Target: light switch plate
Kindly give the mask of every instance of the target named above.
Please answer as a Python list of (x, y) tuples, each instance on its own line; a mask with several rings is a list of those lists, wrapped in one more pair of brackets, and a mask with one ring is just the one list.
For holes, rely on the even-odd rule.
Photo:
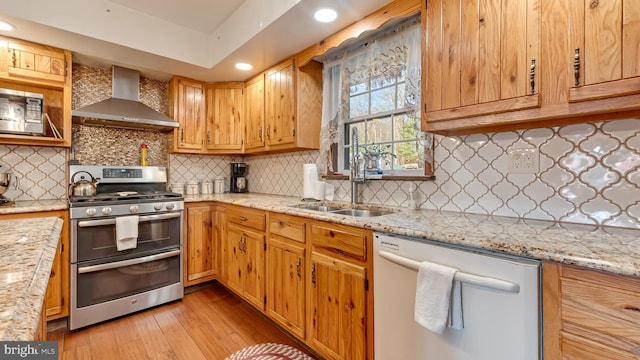
[(522, 148), (518, 149), (511, 149), (507, 150), (508, 158), (508, 173), (535, 174), (539, 172), (539, 154), (538, 149), (532, 148)]

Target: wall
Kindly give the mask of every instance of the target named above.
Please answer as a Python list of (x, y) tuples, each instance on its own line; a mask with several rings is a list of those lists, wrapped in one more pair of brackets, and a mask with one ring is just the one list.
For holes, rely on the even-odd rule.
[[(419, 203), (421, 208), (428, 209), (581, 223), (640, 228), (640, 119), (628, 119), (596, 123), (498, 133), (478, 134), (459, 137), (436, 136), (434, 149), (435, 181), (415, 181), (419, 189)], [(302, 164), (316, 161), (319, 152), (310, 152), (248, 157), (250, 191), (302, 197)], [(361, 196), (362, 202), (405, 207), (408, 199), (408, 181), (368, 181), (363, 187)], [(537, 147), (540, 154), (540, 171), (536, 174), (508, 174), (506, 150), (513, 147)], [(348, 201), (350, 197), (350, 185), (348, 181), (331, 180), (336, 189), (336, 200)]]
[[(13, 183), (3, 195), (8, 199), (22, 201), (61, 199), (66, 198), (65, 170), (66, 160), (66, 149), (62, 148), (0, 145), (0, 163), (4, 172), (6, 166), (18, 180), (17, 184), (12, 178)], [(15, 190), (14, 185), (19, 187)]]

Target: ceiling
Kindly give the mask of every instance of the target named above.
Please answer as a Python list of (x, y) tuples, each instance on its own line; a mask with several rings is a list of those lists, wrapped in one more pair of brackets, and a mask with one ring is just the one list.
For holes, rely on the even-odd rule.
[[(106, 67), (116, 65), (139, 70), (144, 77), (166, 81), (174, 74), (205, 81), (243, 81), (255, 75), (266, 68), (353, 23), (392, 1), (390, 0), (130, 0), (20, 0), (0, 4), (0, 20), (5, 20), (17, 28), (13, 31), (0, 34), (71, 50), (74, 62), (88, 65)], [(317, 23), (313, 18), (313, 13), (322, 6), (338, 10), (339, 16), (335, 22), (328, 24)], [(235, 62), (245, 62), (253, 64), (253, 70), (246, 72), (234, 69)]]

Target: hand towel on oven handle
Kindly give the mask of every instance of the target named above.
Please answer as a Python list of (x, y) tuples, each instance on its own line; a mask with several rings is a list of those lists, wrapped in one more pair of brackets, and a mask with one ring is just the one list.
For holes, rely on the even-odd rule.
[(116, 243), (117, 251), (121, 251), (136, 248), (137, 246), (138, 230), (139, 216), (135, 215), (130, 216), (122, 216), (116, 218)]
[(419, 324), (429, 330), (437, 334), (442, 334), (447, 326), (456, 329), (463, 328), (462, 313), (461, 284), (454, 279), (457, 269), (452, 268), (428, 262), (422, 262), (419, 267), (416, 288), (416, 295), (414, 309), (414, 320)]

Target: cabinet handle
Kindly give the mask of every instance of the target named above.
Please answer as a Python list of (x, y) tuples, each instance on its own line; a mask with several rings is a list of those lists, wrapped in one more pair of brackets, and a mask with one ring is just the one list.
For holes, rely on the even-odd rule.
[(245, 255), (246, 253), (246, 235), (243, 235), (242, 240), (242, 251)]
[(11, 50), (12, 54), (12, 67), (17, 67), (17, 61), (16, 50), (14, 49)]
[(182, 144), (184, 141), (184, 129), (179, 130), (181, 131), (181, 135), (180, 136)]
[(530, 72), (530, 87), (531, 94), (534, 94), (535, 92), (535, 69), (536, 65), (535, 63), (535, 59), (532, 59), (531, 61)]
[(241, 216), (240, 215), (239, 220), (243, 221), (247, 221), (249, 219), (243, 216)]
[(575, 87), (580, 85), (580, 48), (576, 48), (575, 50), (574, 61), (574, 67), (573, 65), (574, 70), (575, 84), (574, 82)]
[(316, 269), (315, 262), (312, 267), (311, 276), (311, 280), (314, 288), (316, 288)]
[(241, 236), (238, 241), (238, 249), (241, 253), (243, 252), (242, 249), (242, 236)]
[(207, 144), (211, 144), (211, 142), (210, 131), (207, 131)]
[(269, 124), (266, 128), (266, 132), (267, 138), (271, 139), (269, 138), (271, 138), (270, 130), (270, 126)]
[(301, 280), (301, 259), (302, 258), (298, 257), (296, 265), (297, 277), (298, 275), (299, 280)]
[(263, 131), (262, 127), (259, 127), (258, 132), (260, 141), (261, 141), (265, 140), (263, 138)]

